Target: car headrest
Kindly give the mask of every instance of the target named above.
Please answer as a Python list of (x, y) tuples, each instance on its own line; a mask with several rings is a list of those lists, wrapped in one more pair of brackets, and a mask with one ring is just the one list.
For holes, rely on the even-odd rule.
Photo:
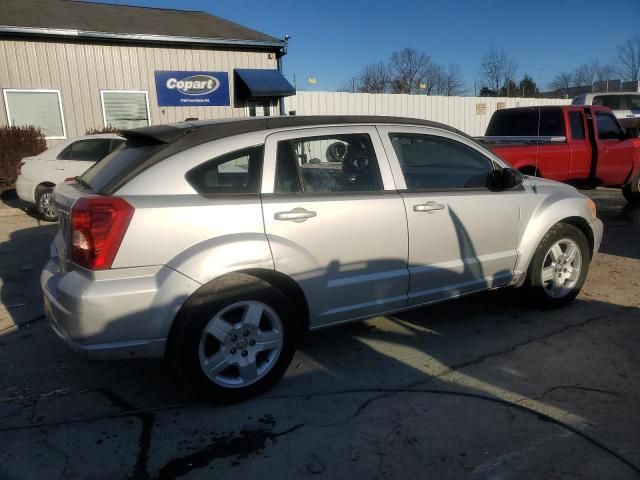
[(359, 173), (368, 170), (370, 163), (370, 152), (360, 146), (353, 144), (348, 144), (342, 163), (343, 172), (348, 173)]

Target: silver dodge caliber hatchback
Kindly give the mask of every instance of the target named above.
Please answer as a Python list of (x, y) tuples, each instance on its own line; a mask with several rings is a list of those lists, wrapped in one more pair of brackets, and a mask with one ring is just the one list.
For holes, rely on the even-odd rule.
[(266, 390), (282, 376), (294, 355), (296, 340), (302, 332), (373, 317), (499, 287), (524, 285), (540, 307), (564, 306), (576, 297), (585, 280), (591, 259), (599, 247), (603, 231), (593, 203), (568, 185), (522, 176), (462, 132), (437, 123), (403, 118), (350, 117), (281, 117), (153, 126), (124, 132), (125, 143), (73, 183), (59, 185), (53, 194), (60, 213), (59, 230), (41, 280), (47, 316), (54, 330), (75, 350), (91, 358), (169, 357), (188, 380), (213, 399), (224, 402), (239, 400)]

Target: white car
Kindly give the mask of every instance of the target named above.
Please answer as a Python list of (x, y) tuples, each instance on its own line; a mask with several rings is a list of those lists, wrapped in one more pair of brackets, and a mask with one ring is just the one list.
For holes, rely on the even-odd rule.
[(52, 195), (53, 187), (67, 179), (81, 175), (95, 163), (103, 158), (124, 142), (123, 138), (116, 134), (96, 134), (76, 138), (56, 145), (33, 157), (25, 157), (20, 164), (18, 177), (16, 181), (16, 189), (18, 197), (25, 202), (36, 205), (39, 213), (44, 220), (51, 221), (57, 221), (57, 213), (52, 202)]

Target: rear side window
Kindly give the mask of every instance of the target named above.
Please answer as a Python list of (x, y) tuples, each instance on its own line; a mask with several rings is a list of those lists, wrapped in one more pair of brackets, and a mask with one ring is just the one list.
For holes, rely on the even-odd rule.
[(278, 142), (276, 168), (275, 193), (326, 193), (379, 191), (383, 189), (377, 161), (370, 138), (365, 134), (340, 135), (299, 138)]
[(206, 162), (188, 172), (185, 176), (189, 184), (200, 194), (228, 194), (259, 193), (264, 147), (260, 145), (226, 154)]
[(582, 112), (576, 111), (570, 111), (569, 116), (572, 140), (585, 140), (585, 130), (584, 125), (583, 116)]
[(596, 115), (598, 130), (598, 138), (603, 140), (616, 139), (620, 138), (622, 131), (616, 120), (614, 116), (610, 114), (601, 112), (597, 112)]
[(480, 152), (457, 141), (442, 137), (429, 135), (397, 133), (391, 133), (390, 139), (404, 175), (406, 185), (409, 190), (417, 190), (430, 189), (440, 190), (487, 187), (488, 174), (493, 170), (493, 163)]
[(562, 110), (558, 108), (524, 108), (526, 109), (501, 110), (494, 113), (492, 117), (486, 132), (487, 136), (565, 136)]

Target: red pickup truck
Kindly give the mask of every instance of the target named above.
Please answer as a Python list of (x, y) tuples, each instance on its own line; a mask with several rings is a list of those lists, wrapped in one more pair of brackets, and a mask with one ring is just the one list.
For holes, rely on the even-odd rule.
[(640, 201), (640, 139), (633, 138), (624, 131), (609, 108), (598, 106), (569, 105), (563, 106), (523, 107), (498, 110), (492, 116), (485, 136), (475, 139), (523, 173), (583, 186), (598, 186), (621, 187), (627, 201)]

